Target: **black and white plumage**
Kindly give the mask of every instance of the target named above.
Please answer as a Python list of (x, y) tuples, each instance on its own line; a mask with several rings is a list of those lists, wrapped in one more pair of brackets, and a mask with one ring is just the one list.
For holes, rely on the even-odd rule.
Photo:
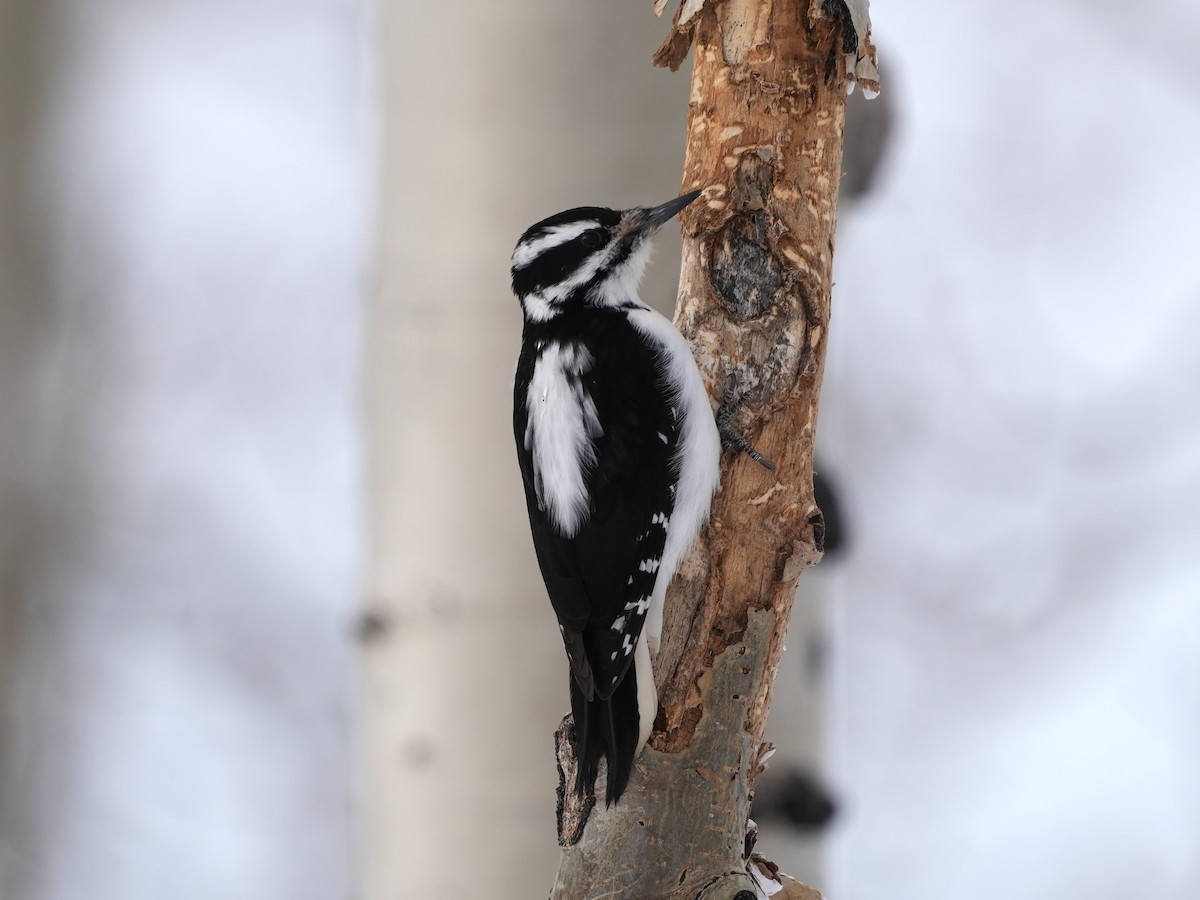
[(671, 322), (639, 300), (638, 287), (655, 231), (699, 195), (698, 190), (651, 209), (616, 210), (588, 207), (561, 212), (529, 228), (517, 244), (511, 259), (512, 284), (524, 314), (523, 340), (514, 386), (514, 430), (534, 544), (546, 587), (559, 622), (570, 665), (570, 689), (579, 760), (576, 790), (582, 795), (594, 785), (601, 756), (607, 759), (607, 802), (616, 802), (628, 783), (634, 759), (648, 737), (658, 708), (650, 662), (661, 632), (664, 595), (669, 582), (706, 519), (717, 484), (721, 444), (709, 399), (689, 346)]

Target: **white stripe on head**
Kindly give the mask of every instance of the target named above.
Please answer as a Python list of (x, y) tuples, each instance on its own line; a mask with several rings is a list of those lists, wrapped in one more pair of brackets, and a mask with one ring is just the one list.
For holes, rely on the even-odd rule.
[(566, 299), (576, 289), (592, 280), (600, 269), (609, 262), (615, 254), (617, 245), (614, 241), (606, 247), (594, 253), (565, 280), (544, 289), (543, 293), (547, 300), (554, 304)]
[(511, 262), (512, 269), (520, 269), (526, 267), (546, 251), (575, 239), (587, 231), (600, 226), (597, 220), (584, 220), (552, 226), (536, 238), (518, 244), (512, 255)]
[(557, 314), (556, 306), (564, 301), (578, 288), (592, 280), (603, 266), (607, 264), (616, 253), (616, 242), (594, 253), (565, 280), (526, 295), (521, 299), (526, 316), (533, 321), (545, 321)]

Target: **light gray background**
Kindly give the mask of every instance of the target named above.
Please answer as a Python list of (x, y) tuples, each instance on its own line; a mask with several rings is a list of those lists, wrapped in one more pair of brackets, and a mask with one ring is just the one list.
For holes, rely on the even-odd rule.
[[(686, 83), (645, 63), (665, 29), (644, 4), (397, 4), (371, 11), (361, 2), (7, 2), (0, 24), (0, 655), (0, 895), (6, 900), (395, 897), (447, 894), (490, 874), (489, 897), (544, 896), (554, 869), (549, 730), (566, 707), (563, 665), (524, 531), (504, 407), (520, 327), (504, 269), (513, 240), (531, 220), (578, 202), (657, 203), (677, 189)], [(1200, 14), (1185, 0), (1130, 7), (1119, 2), (879, 3), (871, 11), (898, 117), (894, 146), (876, 193), (842, 218), (821, 443), (852, 525), (850, 554), (819, 579), (833, 628), (826, 770), (841, 801), (818, 884), (831, 898), (1193, 898), (1200, 893), (1200, 522), (1197, 211), (1200, 188)], [(360, 655), (353, 628), (361, 604), (381, 611), (389, 628)], [(676, 264), (665, 247), (645, 293), (668, 298)]]

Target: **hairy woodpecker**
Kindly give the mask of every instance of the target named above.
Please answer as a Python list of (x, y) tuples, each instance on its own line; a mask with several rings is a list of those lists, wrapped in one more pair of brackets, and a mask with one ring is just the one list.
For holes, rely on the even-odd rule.
[(522, 306), (524, 329), (514, 388), (514, 432), (536, 554), (566, 648), (579, 764), (575, 789), (581, 795), (594, 788), (601, 756), (607, 759), (607, 803), (615, 803), (627, 785), (635, 758), (649, 735), (658, 708), (650, 652), (658, 649), (666, 587), (707, 517), (718, 481), (721, 441), (708, 396), (688, 344), (671, 322), (639, 300), (638, 285), (649, 255), (652, 234), (701, 194), (696, 190), (656, 207), (625, 210), (587, 207), (568, 210), (533, 225), (522, 236), (511, 257), (512, 288)]

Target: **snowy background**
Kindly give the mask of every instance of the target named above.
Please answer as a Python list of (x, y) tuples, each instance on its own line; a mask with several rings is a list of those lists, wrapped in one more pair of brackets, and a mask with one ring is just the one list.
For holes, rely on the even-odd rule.
[(835, 308), (822, 417), (822, 448), (837, 465), (855, 538), (845, 565), (831, 571), (836, 677), (829, 763), (846, 803), (833, 834), (827, 892), (841, 898), (1150, 897), (1200, 897), (1200, 459), (1200, 265), (1200, 64), (1185, 45), (1200, 36), (1200, 10), (1192, 4), (1150, 4), (1131, 17), (1125, 3), (1005, 4), (875, 4), (875, 23), (897, 104), (899, 133), (876, 195), (843, 219), (838, 238)]
[(370, 142), (362, 3), (255, 1), (194, 3), (57, 2), (5, 6), (8, 170), (3, 309), (3, 377), (19, 385), (5, 409), (5, 584), (11, 591), (0, 779), (0, 896), (4, 900), (186, 898), (330, 898), (347, 896), (352, 876), (350, 795), (354, 598), (361, 540), (356, 393), (358, 328), (368, 279)]
[[(0, 900), (316, 899), (419, 896), (431, 869), (452, 889), (512, 858), (492, 897), (545, 896), (554, 865), (548, 730), (566, 706), (558, 648), (524, 661), (529, 721), (489, 745), (515, 762), (481, 794), (457, 791), (471, 766), (439, 767), (437, 741), (376, 748), (387, 765), (402, 751), (428, 790), (394, 801), (409, 814), (381, 818), (355, 742), (379, 715), (359, 688), (355, 623), (362, 603), (379, 604), (369, 523), (381, 465), (360, 395), (366, 368), (364, 312), (372, 302), (405, 304), (426, 356), (390, 419), (411, 448), (398, 516), (496, 531), (497, 562), (440, 574), (436, 610), (468, 610), (489, 581), (527, 605), (477, 620), (482, 629), (543, 627), (535, 639), (557, 640), (536, 585), (500, 403), (520, 327), (502, 270), (514, 237), (534, 218), (578, 202), (660, 202), (676, 190), (687, 82), (644, 64), (665, 29), (644, 3), (613, 10), (533, 0), (467, 18), (464, 3), (367, 5), (366, 0), (226, 0), (204, 4), (8, 0), (0, 42)], [(842, 216), (820, 443), (849, 521), (849, 550), (815, 579), (833, 621), (823, 771), (840, 804), (812, 878), (836, 900), (1193, 899), (1200, 896), (1200, 261), (1200, 8), (1189, 0), (925, 3), (878, 0), (871, 9), (896, 125), (874, 190)], [(514, 811), (485, 841), (435, 834), (439, 800), (447, 815), (473, 816), (468, 800)], [(432, 37), (450, 28), (479, 66), (449, 66)], [(427, 393), (467, 431), (458, 441), (414, 406)], [(438, 371), (438, 317), (470, 358)], [(675, 263), (664, 249), (647, 290), (668, 297)], [(386, 652), (426, 661), (418, 630)], [(389, 409), (391, 382), (376, 375), (372, 410)], [(414, 134), (453, 134), (454, 141), (427, 149)], [(501, 723), (507, 693), (482, 694)], [(387, 856), (402, 881), (370, 876)], [(543, 756), (517, 757), (526, 730)], [(452, 865), (430, 859), (432, 845), (453, 848)], [(404, 201), (376, 207), (399, 184)]]

